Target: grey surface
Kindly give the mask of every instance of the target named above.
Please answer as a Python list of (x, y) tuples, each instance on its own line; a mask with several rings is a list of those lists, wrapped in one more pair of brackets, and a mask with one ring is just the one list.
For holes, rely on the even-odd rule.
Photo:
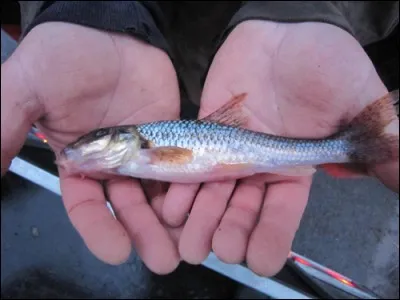
[(1, 31), (1, 63), (3, 63), (12, 53), (17, 46), (17, 44), (2, 28)]
[(293, 250), (363, 284), (382, 297), (399, 298), (399, 197), (374, 179), (338, 180), (320, 172), (316, 175), (312, 188), (309, 203), (293, 245)]

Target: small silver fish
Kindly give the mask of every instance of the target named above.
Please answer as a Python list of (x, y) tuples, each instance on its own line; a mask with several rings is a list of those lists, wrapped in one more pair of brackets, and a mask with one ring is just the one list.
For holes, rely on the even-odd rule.
[(314, 174), (316, 166), (334, 164), (344, 166), (354, 163), (363, 164), (384, 163), (399, 158), (399, 137), (384, 132), (386, 126), (397, 117), (393, 104), (393, 97), (398, 97), (398, 90), (384, 96), (368, 106), (345, 128), (334, 135), (321, 139), (300, 139), (277, 136), (249, 130), (244, 128), (247, 119), (241, 109), (245, 94), (234, 97), (225, 105), (205, 118), (198, 120), (183, 120), (161, 121), (138, 125), (119, 126), (97, 129), (83, 136), (63, 149), (56, 163), (68, 172), (90, 177), (96, 174), (105, 174), (180, 183), (195, 183), (231, 179), (237, 179), (259, 173), (272, 173), (290, 176), (301, 176)]

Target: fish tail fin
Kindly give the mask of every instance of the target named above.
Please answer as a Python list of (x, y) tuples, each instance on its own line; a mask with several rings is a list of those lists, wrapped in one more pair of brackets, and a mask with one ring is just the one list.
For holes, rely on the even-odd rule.
[[(394, 104), (399, 95), (398, 89), (378, 99), (369, 105), (356, 116), (346, 129), (346, 137), (350, 142), (352, 147), (349, 156), (350, 160), (355, 163), (376, 164), (397, 160), (399, 157), (399, 142), (398, 123), (392, 122), (398, 119)], [(397, 128), (392, 127), (397, 125)]]
[(372, 165), (381, 164), (398, 160), (399, 156), (399, 138), (398, 123), (393, 121), (398, 120), (395, 104), (399, 97), (399, 91), (395, 90), (386, 94), (369, 105), (360, 112), (340, 134), (340, 137), (350, 142), (349, 163), (341, 164), (330, 164), (322, 165), (323, 169), (328, 173), (336, 177), (341, 177), (364, 176), (368, 174), (368, 166)]

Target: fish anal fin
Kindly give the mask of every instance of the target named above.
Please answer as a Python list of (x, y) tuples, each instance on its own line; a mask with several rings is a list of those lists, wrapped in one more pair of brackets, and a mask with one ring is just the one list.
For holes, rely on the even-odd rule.
[(287, 176), (308, 176), (312, 175), (316, 172), (316, 168), (313, 166), (292, 166), (288, 167), (281, 167), (275, 168), (267, 172), (270, 173)]
[(234, 96), (224, 105), (212, 113), (205, 117), (200, 120), (204, 121), (215, 122), (226, 125), (238, 127), (241, 127), (246, 125), (248, 121), (248, 117), (243, 110), (243, 103), (248, 93), (241, 93), (241, 94)]
[(254, 166), (250, 163), (219, 163), (213, 167), (210, 174), (212, 178), (217, 178), (216, 181), (220, 181), (235, 180), (245, 177), (251, 176), (256, 173)]
[(251, 169), (252, 167), (252, 165), (248, 163), (233, 163), (229, 164), (219, 163), (221, 164), (217, 164), (213, 169), (214, 172), (218, 172), (220, 171), (225, 172), (223, 171), (234, 172), (239, 172)]
[(177, 147), (155, 147), (157, 148), (152, 148), (145, 150), (150, 159), (150, 163), (153, 164), (169, 163), (170, 164), (184, 164), (190, 162), (193, 158), (193, 152), (189, 149)]
[[(241, 175), (250, 176), (257, 173), (261, 173), (259, 172), (264, 170), (262, 170), (256, 167), (249, 163), (244, 163), (222, 164), (222, 163), (215, 166), (213, 170), (214, 174), (216, 172), (229, 173), (234, 174), (238, 176)], [(316, 172), (316, 168), (313, 166), (292, 166), (288, 167), (278, 167), (261, 172), (262, 173), (268, 173), (287, 176), (310, 176)]]

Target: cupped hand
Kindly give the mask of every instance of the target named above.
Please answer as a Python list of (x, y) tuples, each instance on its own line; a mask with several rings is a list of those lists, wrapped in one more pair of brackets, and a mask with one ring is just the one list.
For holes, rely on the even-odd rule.
[[(175, 72), (166, 52), (128, 36), (108, 33), (76, 25), (61, 23), (47, 23), (36, 27), (26, 36), (14, 53), (2, 66), (1, 97), (1, 162), (3, 175), (23, 144), (27, 133), (33, 123), (46, 135), (50, 147), (57, 153), (65, 146), (87, 132), (100, 127), (127, 124), (136, 124), (157, 120), (174, 119), (179, 117), (179, 91)], [(178, 251), (169, 233), (158, 218), (156, 213), (148, 203), (139, 181), (128, 179), (114, 179), (107, 182), (108, 195), (117, 217), (113, 217), (106, 205), (106, 198), (101, 182), (95, 180), (68, 176), (60, 169), (60, 181), (63, 200), (68, 216), (88, 247), (99, 259), (112, 264), (120, 264), (128, 258), (133, 246), (146, 265), (156, 273), (168, 273), (175, 269), (179, 262)]]
[[(388, 92), (378, 76), (371, 61), (358, 43), (350, 34), (335, 26), (321, 23), (281, 24), (264, 21), (246, 21), (237, 26), (229, 35), (217, 53), (208, 74), (202, 97), (199, 118), (204, 117), (223, 105), (234, 95), (248, 93), (244, 106), (245, 113), (249, 116), (248, 129), (290, 137), (319, 138), (335, 133), (343, 120), (349, 121), (370, 103)], [(202, 185), (171, 185), (163, 205), (163, 216), (167, 223), (178, 228), (184, 224), (179, 243), (180, 254), (185, 261), (196, 264), (202, 262), (212, 250), (222, 260), (228, 263), (239, 263), (245, 261), (254, 272), (267, 276), (275, 275), (282, 267), (290, 251), (293, 240), (308, 200), (312, 176), (290, 177), (270, 174), (263, 176), (253, 176), (237, 181), (209, 183)], [(390, 188), (398, 190), (398, 162), (381, 166), (374, 166), (371, 170)], [(398, 121), (391, 129), (398, 133)]]

